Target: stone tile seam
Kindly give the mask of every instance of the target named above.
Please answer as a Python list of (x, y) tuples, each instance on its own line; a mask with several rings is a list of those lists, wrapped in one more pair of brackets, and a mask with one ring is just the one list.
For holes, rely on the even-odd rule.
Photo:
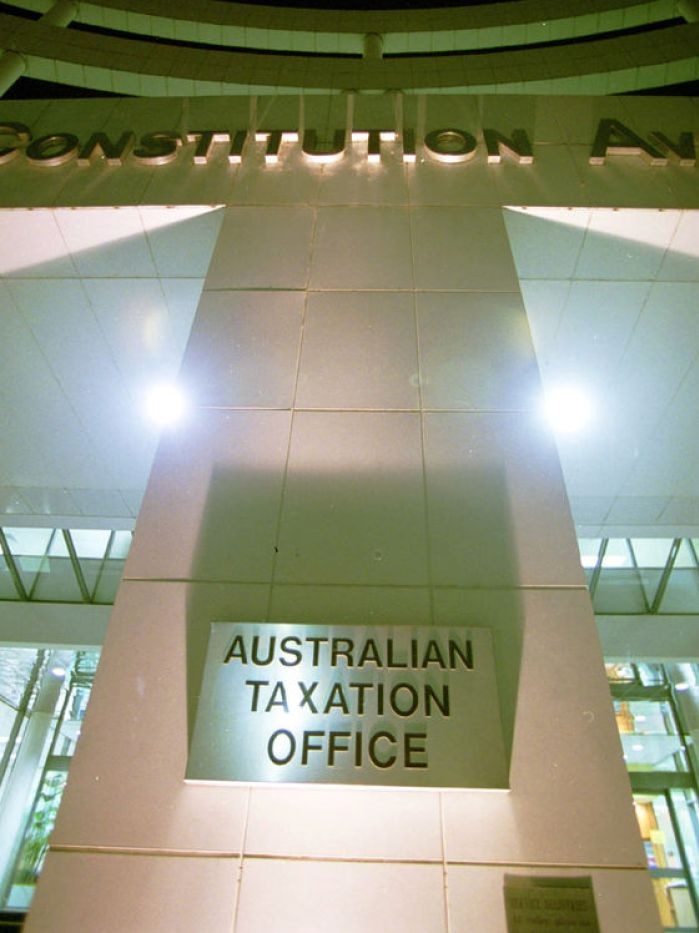
[(278, 406), (208, 405), (204, 403), (192, 406), (197, 410), (203, 411), (236, 412), (253, 412), (327, 413), (340, 414), (365, 413), (370, 414), (443, 414), (496, 415), (529, 415), (536, 414), (536, 408), (478, 408), (456, 407), (452, 408), (442, 407), (344, 407)]
[[(287, 409), (290, 413), (285, 449), (279, 500), (275, 522), (273, 554), (270, 575), (265, 620), (270, 619), (274, 585), (276, 579), (281, 531), (289, 477), (292, 446), (294, 438), (294, 416), (297, 409), (296, 403), (302, 366), (304, 347), (304, 339), (306, 331), (308, 312), (308, 293), (306, 292), (302, 301), (302, 308), (300, 317), (294, 369), (294, 376), (291, 408)], [(312, 226), (311, 245), (307, 263), (307, 279), (310, 274), (310, 268), (313, 261), (316, 235), (317, 219), (314, 215)], [(215, 408), (215, 406), (200, 406), (204, 408)]]
[[(588, 587), (583, 584), (526, 584), (519, 586), (498, 586), (468, 585), (453, 583), (432, 584), (434, 590), (453, 590), (486, 593), (500, 592), (505, 593), (515, 593), (523, 591), (574, 591), (588, 593)], [(285, 581), (274, 583), (274, 587), (307, 587), (317, 589), (334, 588), (368, 590), (401, 589), (408, 591), (428, 589), (429, 584), (399, 583), (361, 583)], [(136, 583), (191, 584), (234, 586), (253, 586), (266, 587), (270, 585), (269, 579), (259, 580), (245, 580), (209, 579), (182, 577), (156, 577), (123, 575), (123, 580)]]
[[(241, 285), (207, 285), (205, 280), (202, 297), (208, 294), (231, 293), (303, 293), (314, 294), (339, 293), (422, 294), (479, 294), (516, 296), (521, 299), (521, 292), (519, 287), (507, 289), (484, 286), (469, 288), (443, 288), (423, 286), (407, 286), (361, 287), (353, 286), (317, 287), (290, 285), (286, 286), (272, 285), (245, 286)], [(128, 278), (143, 280), (154, 280), (158, 278), (178, 280), (179, 279), (188, 280), (202, 278), (199, 276), (129, 276)], [(120, 281), (125, 277), (113, 276), (86, 276), (91, 279)], [(61, 279), (72, 280), (80, 276), (49, 276), (48, 280)], [(17, 277), (7, 275), (8, 279), (15, 280)], [(31, 282), (42, 277), (30, 277)], [(634, 283), (639, 280), (628, 280)], [(599, 281), (610, 281), (603, 279)]]
[(205, 851), (185, 849), (161, 849), (150, 847), (87, 846), (61, 844), (49, 846), (52, 853), (74, 855), (112, 855), (138, 857), (187, 858), (244, 860), (306, 862), (317, 863), (433, 866), (438, 867), (445, 863), (447, 867), (519, 868), (525, 869), (642, 871), (647, 867), (639, 863), (564, 862), (543, 860), (526, 861), (443, 859), (439, 856), (432, 858), (399, 858), (371, 856), (295, 855), (275, 853), (263, 853), (222, 850)]

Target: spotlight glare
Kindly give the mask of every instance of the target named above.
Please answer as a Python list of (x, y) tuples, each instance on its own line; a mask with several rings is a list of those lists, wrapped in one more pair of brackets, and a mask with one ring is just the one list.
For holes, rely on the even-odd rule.
[(560, 386), (546, 393), (544, 404), (544, 412), (546, 419), (553, 430), (558, 433), (572, 434), (580, 431), (589, 423), (592, 413), (592, 405), (589, 397), (581, 388), (574, 386)]
[(171, 383), (164, 383), (151, 388), (147, 395), (145, 405), (148, 419), (161, 426), (171, 425), (181, 420), (187, 408), (186, 398), (180, 387)]

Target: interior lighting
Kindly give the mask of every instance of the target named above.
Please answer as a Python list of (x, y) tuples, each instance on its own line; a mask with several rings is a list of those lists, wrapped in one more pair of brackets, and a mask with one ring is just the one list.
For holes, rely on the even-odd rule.
[(152, 387), (148, 392), (145, 401), (146, 414), (151, 421), (161, 426), (173, 425), (182, 419), (187, 409), (187, 402), (186, 397), (181, 388), (173, 383), (162, 383)]
[(56, 666), (51, 669), (51, 675), (57, 678), (64, 678), (67, 673), (66, 669), (60, 666)]
[(686, 681), (682, 681), (675, 684), (675, 690), (681, 692), (688, 690), (690, 686)]
[(592, 405), (589, 395), (580, 387), (572, 385), (563, 385), (546, 392), (544, 403), (544, 415), (551, 428), (557, 433), (572, 434), (582, 431), (589, 423), (592, 413)]

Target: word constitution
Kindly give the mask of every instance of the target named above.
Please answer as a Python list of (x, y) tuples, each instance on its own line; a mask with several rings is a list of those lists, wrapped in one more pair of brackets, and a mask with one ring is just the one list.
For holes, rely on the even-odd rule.
[[(405, 163), (415, 163), (418, 150), (415, 132), (409, 128), (400, 133), (378, 129), (346, 131), (339, 129), (323, 140), (315, 130), (307, 129), (302, 132), (282, 129), (242, 130), (201, 129), (182, 133), (168, 130), (144, 133), (137, 141), (133, 131), (127, 130), (114, 138), (103, 132), (96, 132), (83, 142), (72, 132), (53, 132), (35, 138), (29, 127), (21, 122), (0, 122), (0, 166), (20, 157), (36, 166), (57, 167), (75, 160), (83, 168), (99, 160), (112, 167), (122, 165), (127, 158), (138, 164), (156, 166), (171, 163), (186, 149), (195, 164), (205, 165), (224, 154), (230, 164), (238, 164), (255, 151), (262, 150), (265, 165), (275, 164), (286, 159), (296, 146), (305, 162), (325, 164), (341, 161), (354, 146), (366, 147), (367, 162), (379, 164), (385, 144), (393, 144), (392, 152)], [(672, 139), (660, 131), (653, 131), (647, 140), (616, 119), (601, 119), (599, 123), (588, 161), (592, 165), (603, 165), (608, 156), (639, 156), (652, 165), (661, 166), (671, 161), (683, 166), (696, 165), (695, 141), (692, 132), (682, 132)], [(442, 163), (467, 163), (483, 148), (472, 133), (462, 129), (445, 128), (429, 131), (422, 141), (421, 150), (425, 158)], [(521, 165), (533, 164), (535, 156), (526, 130), (516, 128), (508, 135), (492, 128), (483, 128), (482, 135), (487, 163), (496, 164), (506, 157)]]

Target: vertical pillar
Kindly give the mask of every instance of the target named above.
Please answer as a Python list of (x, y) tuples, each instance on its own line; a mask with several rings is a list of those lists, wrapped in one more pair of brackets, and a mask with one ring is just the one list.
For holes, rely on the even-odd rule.
[[(394, 177), (385, 182), (386, 203), (376, 203), (381, 175), (369, 180), (367, 203), (356, 204), (356, 185), (329, 172), (313, 202), (227, 207), (181, 373), (197, 402), (190, 421), (162, 440), (111, 623), (87, 719), (27, 931), (88, 929), (98, 916), (101, 933), (135, 931), (402, 930), (505, 932), (504, 875), (591, 876), (602, 931), (656, 933), (658, 926), (555, 448), (537, 413), (539, 378), (500, 207), (418, 206)], [(213, 621), (482, 626), (492, 630), (510, 769), (510, 791), (214, 785), (189, 785), (183, 779), (209, 624)]]

